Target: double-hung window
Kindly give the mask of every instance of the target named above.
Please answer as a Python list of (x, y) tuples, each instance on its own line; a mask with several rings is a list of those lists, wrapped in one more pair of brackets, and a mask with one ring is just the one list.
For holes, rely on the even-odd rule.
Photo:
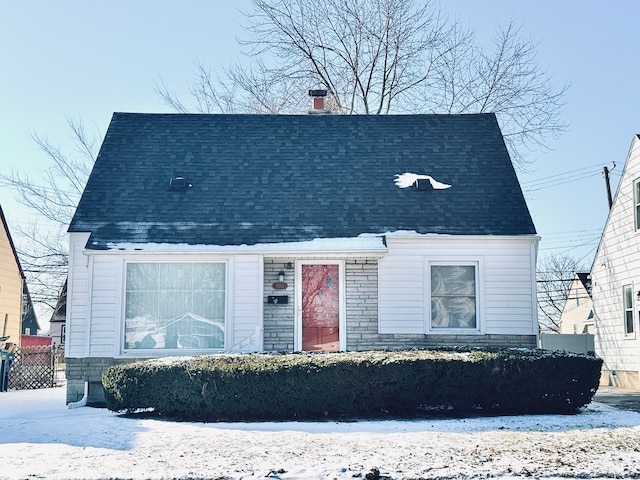
[(624, 319), (625, 334), (629, 335), (634, 333), (634, 326), (633, 303), (633, 291), (631, 285), (623, 286), (623, 297)]
[(176, 262), (158, 263), (129, 262), (126, 266), (124, 345), (125, 350), (168, 349), (223, 349), (225, 345), (226, 287), (226, 264), (222, 262), (206, 262), (180, 263)]
[(635, 229), (636, 231), (640, 230), (640, 179), (636, 179), (633, 184), (633, 190), (634, 212), (634, 217)]
[(477, 264), (435, 264), (431, 263), (430, 268), (430, 298), (431, 302), (430, 315), (430, 330), (454, 329), (459, 330), (475, 330), (479, 328), (478, 319)]

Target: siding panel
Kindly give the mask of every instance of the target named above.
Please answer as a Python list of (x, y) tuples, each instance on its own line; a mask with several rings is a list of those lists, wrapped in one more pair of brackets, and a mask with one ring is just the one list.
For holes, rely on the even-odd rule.
[(90, 347), (89, 356), (95, 357), (115, 355), (119, 346), (119, 329), (116, 322), (120, 322), (121, 313), (117, 311), (117, 293), (120, 282), (118, 280), (118, 266), (122, 264), (122, 260), (116, 256), (94, 256), (91, 270), (92, 274), (91, 305)]
[(67, 297), (67, 333), (65, 349), (65, 356), (75, 358), (83, 357), (85, 353), (85, 346), (87, 331), (88, 317), (87, 304), (89, 292), (89, 274), (83, 251), (85, 245), (89, 237), (89, 233), (71, 233), (69, 249), (69, 273)]
[[(636, 136), (633, 140), (609, 217), (605, 226), (591, 272), (593, 304), (595, 325), (595, 346), (596, 354), (604, 359), (603, 369), (608, 371), (627, 372), (636, 378), (635, 385), (627, 385), (637, 388), (640, 384), (638, 380), (640, 369), (640, 343), (638, 331), (640, 327), (640, 302), (634, 293), (640, 291), (640, 233), (635, 228), (633, 183), (640, 178), (640, 139)], [(635, 333), (625, 334), (622, 290), (623, 285), (632, 285)]]
[(262, 257), (258, 255), (235, 256), (233, 264), (234, 273), (233, 277), (234, 286), (232, 294), (233, 302), (232, 336), (232, 343), (226, 347), (232, 351), (262, 351), (262, 277), (263, 266)]
[(453, 237), (433, 237), (411, 240), (396, 240), (391, 237), (386, 240), (390, 252), (380, 261), (379, 280), (379, 333), (427, 333), (425, 298), (428, 298), (426, 264), (430, 261), (478, 261), (480, 266), (479, 276), (480, 318), (485, 334), (528, 335), (537, 334), (537, 314), (535, 309), (534, 256), (536, 238), (512, 239), (472, 239)]

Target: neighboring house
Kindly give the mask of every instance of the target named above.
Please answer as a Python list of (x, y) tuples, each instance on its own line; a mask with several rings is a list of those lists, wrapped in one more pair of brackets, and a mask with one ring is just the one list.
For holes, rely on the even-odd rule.
[(605, 385), (616, 385), (635, 388), (640, 388), (640, 191), (640, 135), (636, 135), (633, 139), (612, 206), (610, 210), (594, 260), (591, 271), (595, 322), (595, 342), (596, 354), (604, 359), (602, 382)]
[(22, 331), (23, 299), (24, 287), (24, 276), (16, 250), (9, 231), (8, 225), (1, 206), (0, 207), (0, 219), (3, 227), (0, 231), (0, 348), (5, 347), (8, 343), (19, 345)]
[(559, 321), (561, 334), (594, 334), (594, 318), (593, 307), (591, 277), (589, 272), (577, 272), (571, 286)]
[(143, 358), (229, 352), (362, 350), (457, 345), (536, 346), (538, 330), (536, 307), (536, 254), (539, 241), (494, 114), (377, 116), (317, 115), (211, 115), (115, 113), (69, 229), (70, 237), (66, 350), (68, 402), (80, 399), (85, 381), (89, 381), (89, 401), (98, 401), (102, 393), (99, 375), (107, 365)]
[(36, 335), (40, 329), (31, 296), (26, 282), (24, 282), (23, 303), (22, 328), (21, 331), (23, 335)]
[(67, 280), (65, 282), (59, 294), (55, 308), (50, 319), (50, 323), (49, 336), (52, 337), (54, 345), (64, 345), (65, 341), (66, 319)]

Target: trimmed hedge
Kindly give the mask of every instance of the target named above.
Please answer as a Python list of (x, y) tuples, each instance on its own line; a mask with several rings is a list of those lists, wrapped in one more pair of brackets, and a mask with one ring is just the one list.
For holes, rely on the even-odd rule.
[(131, 411), (151, 408), (158, 414), (186, 420), (213, 421), (306, 419), (351, 417), (412, 416), (424, 410), (436, 410), (452, 412), (485, 411), (489, 413), (575, 413), (581, 407), (589, 403), (598, 386), (602, 360), (595, 357), (566, 353), (526, 349), (454, 349), (337, 353), (251, 354), (164, 358), (114, 366), (105, 370), (102, 378), (107, 406), (112, 411)]

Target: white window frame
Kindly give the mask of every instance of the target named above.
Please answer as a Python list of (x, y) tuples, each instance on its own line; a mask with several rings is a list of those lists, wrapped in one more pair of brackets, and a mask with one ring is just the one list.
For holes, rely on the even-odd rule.
[(633, 191), (634, 213), (634, 229), (636, 232), (640, 231), (640, 191), (639, 193), (640, 185), (640, 178), (633, 180)]
[[(481, 260), (476, 258), (467, 260), (463, 259), (448, 260), (444, 259), (431, 259), (425, 259), (424, 275), (425, 279), (425, 330), (427, 334), (460, 335), (476, 335), (484, 333), (484, 316), (482, 311), (484, 290), (481, 279), (483, 278), (483, 265)], [(475, 328), (463, 328), (451, 327), (447, 328), (437, 327), (432, 327), (432, 319), (431, 298), (432, 294), (431, 277), (431, 266), (470, 266), (474, 267), (475, 273), (475, 302), (476, 324)]]
[[(230, 312), (230, 298), (231, 272), (230, 259), (217, 257), (178, 257), (169, 259), (162, 257), (152, 256), (148, 257), (124, 258), (120, 278), (121, 304), (119, 309), (120, 313), (120, 320), (116, 334), (121, 357), (146, 357), (187, 356), (201, 354), (211, 354), (224, 352), (232, 343), (232, 324)], [(169, 264), (198, 263), (220, 263), (225, 265), (225, 295), (224, 324), (225, 328), (224, 341), (224, 346), (220, 348), (190, 349), (169, 348), (149, 349), (134, 349), (126, 348), (126, 327), (125, 323), (126, 317), (126, 280), (127, 268), (129, 264), (138, 264), (141, 263)]]
[[(634, 292), (632, 283), (627, 285), (623, 285), (622, 290), (622, 309), (623, 325), (625, 337), (630, 338), (635, 338), (635, 321), (634, 298)], [(627, 297), (627, 292), (629, 290), (631, 299), (631, 304), (627, 305), (626, 301)], [(628, 321), (628, 314), (630, 314), (630, 323)], [(629, 324), (631, 327), (631, 329), (628, 328)]]

